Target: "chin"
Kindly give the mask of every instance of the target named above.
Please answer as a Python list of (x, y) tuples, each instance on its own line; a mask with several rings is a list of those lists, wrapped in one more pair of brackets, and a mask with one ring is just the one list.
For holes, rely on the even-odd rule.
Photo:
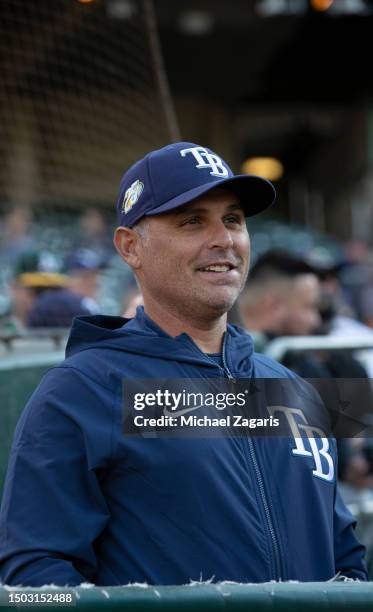
[(216, 313), (221, 315), (227, 313), (232, 307), (236, 300), (238, 296), (236, 294), (235, 296), (231, 296), (219, 299), (214, 298), (209, 300), (208, 303), (209, 308)]

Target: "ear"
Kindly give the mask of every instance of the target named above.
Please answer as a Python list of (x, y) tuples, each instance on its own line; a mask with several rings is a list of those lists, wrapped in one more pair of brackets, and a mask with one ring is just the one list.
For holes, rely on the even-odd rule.
[(118, 227), (115, 231), (113, 241), (116, 249), (119, 254), (134, 271), (140, 267), (139, 246), (140, 237), (138, 233), (131, 228), (123, 227)]

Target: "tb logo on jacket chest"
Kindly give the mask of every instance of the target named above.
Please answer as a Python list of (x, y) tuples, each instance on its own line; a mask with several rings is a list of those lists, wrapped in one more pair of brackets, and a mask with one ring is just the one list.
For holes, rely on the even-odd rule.
[(334, 466), (333, 459), (329, 451), (330, 450), (329, 441), (324, 432), (319, 428), (309, 425), (301, 409), (290, 408), (282, 406), (268, 406), (268, 411), (272, 416), (277, 413), (282, 413), (286, 418), (292, 434), (294, 438), (295, 446), (292, 450), (292, 454), (296, 456), (313, 456), (316, 468), (312, 471), (313, 475), (322, 479), (329, 481), (333, 481), (334, 477)]

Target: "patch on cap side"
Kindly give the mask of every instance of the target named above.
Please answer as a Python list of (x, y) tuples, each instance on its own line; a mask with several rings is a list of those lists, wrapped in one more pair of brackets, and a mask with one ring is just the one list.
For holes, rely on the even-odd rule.
[(130, 211), (139, 199), (144, 189), (144, 184), (139, 180), (135, 180), (131, 185), (126, 191), (124, 195), (121, 210), (123, 212), (126, 214)]

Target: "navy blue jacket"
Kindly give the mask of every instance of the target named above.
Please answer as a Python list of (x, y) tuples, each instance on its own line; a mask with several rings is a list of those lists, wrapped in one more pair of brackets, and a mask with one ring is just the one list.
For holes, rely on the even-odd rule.
[[(180, 584), (195, 580), (254, 582), (277, 580), (323, 581), (331, 578), (339, 571), (348, 576), (365, 580), (364, 549), (353, 536), (354, 520), (337, 493), (335, 478), (318, 477), (315, 457), (304, 439), (304, 455), (294, 454), (295, 438), (212, 437), (198, 438), (130, 438), (122, 434), (122, 380), (130, 378), (209, 378), (230, 375), (236, 378), (292, 377), (292, 373), (270, 359), (254, 353), (250, 336), (229, 325), (224, 344), (224, 369), (207, 358), (185, 333), (172, 339), (148, 318), (140, 307), (135, 319), (129, 321), (116, 317), (97, 316), (76, 318), (68, 344), (66, 361), (48, 372), (23, 411), (16, 430), (8, 468), (0, 519), (0, 577), (3, 583), (36, 586), (50, 583), (75, 585), (87, 580), (98, 585), (119, 585), (134, 581), (156, 584)], [(319, 471), (331, 473), (326, 454), (319, 454)], [(335, 444), (331, 442), (330, 456), (336, 462)]]

